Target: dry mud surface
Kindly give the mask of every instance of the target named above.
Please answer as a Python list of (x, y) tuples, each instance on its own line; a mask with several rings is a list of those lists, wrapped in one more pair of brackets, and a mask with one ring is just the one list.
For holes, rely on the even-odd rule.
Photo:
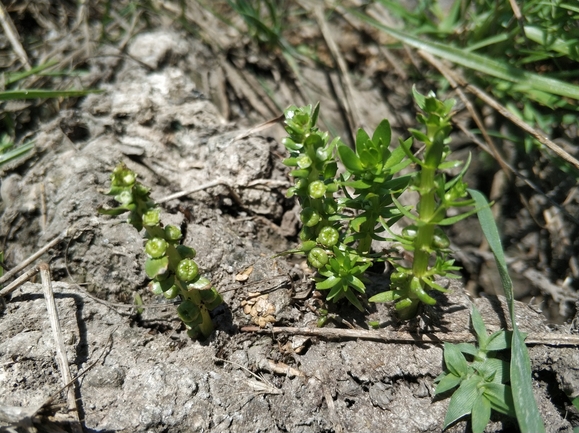
[[(67, 111), (43, 128), (37, 138), (39, 145), (24, 174), (5, 171), (2, 183), (3, 211), (0, 222), (7, 260), (16, 264), (65, 231), (68, 237), (44, 259), (50, 262), (68, 359), (74, 374), (92, 366), (79, 380), (76, 391), (85, 432), (440, 432), (449, 399), (434, 399), (434, 379), (442, 370), (442, 347), (424, 336), (433, 331), (451, 336), (468, 332), (470, 301), (459, 284), (422, 318), (406, 324), (397, 323), (389, 307), (370, 305), (365, 316), (332, 307), (347, 321), (367, 330), (367, 320), (379, 320), (387, 331), (414, 332), (415, 343), (344, 338), (336, 339), (283, 334), (242, 332), (241, 327), (254, 324), (315, 328), (319, 301), (300, 261), (274, 256), (291, 247), (297, 228), (293, 204), (284, 195), (289, 182), (280, 158), (284, 149), (275, 141), (253, 136), (237, 139), (241, 131), (220, 118), (219, 111), (198, 92), (192, 77), (196, 58), (207, 54), (194, 43), (167, 32), (137, 37), (128, 50), (132, 58), (120, 60), (103, 57), (94, 67), (114, 70), (102, 94), (88, 96), (78, 109)], [(107, 190), (110, 172), (120, 160), (126, 163), (152, 191), (157, 202), (175, 192), (199, 187), (198, 192), (163, 203), (164, 221), (187, 225), (185, 244), (196, 247), (199, 266), (221, 292), (226, 302), (212, 313), (217, 330), (206, 343), (190, 341), (176, 317), (174, 305), (147, 294), (142, 237), (121, 219), (101, 216), (95, 212), (99, 205), (113, 203), (102, 194)], [(0, 405), (35, 407), (62, 386), (40, 284), (27, 283), (11, 295), (0, 315)], [(537, 345), (530, 347), (536, 397), (548, 432), (572, 432), (579, 420), (563, 394), (579, 395), (579, 350)], [(491, 330), (507, 325), (503, 307), (497, 299), (483, 298), (475, 300)], [(520, 303), (518, 311), (521, 329), (532, 334), (551, 332), (540, 314)], [(514, 420), (495, 417), (486, 432), (518, 431)], [(149, 307), (140, 314), (126, 307), (138, 292)], [(447, 429), (451, 432), (471, 431), (466, 421)], [(242, 283), (237, 276), (248, 269), (249, 278)], [(34, 428), (49, 432), (45, 419)], [(51, 426), (67, 429), (66, 422)]]

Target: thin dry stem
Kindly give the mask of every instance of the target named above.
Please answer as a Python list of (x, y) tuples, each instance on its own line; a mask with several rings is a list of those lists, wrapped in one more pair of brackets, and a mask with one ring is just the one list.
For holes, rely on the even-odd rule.
[[(55, 303), (49, 266), (45, 263), (41, 263), (38, 267), (40, 271), (43, 291), (46, 300), (48, 315), (55, 341), (57, 359), (62, 376), (64, 385), (72, 383), (72, 378), (68, 361), (66, 354), (66, 350)], [(82, 428), (78, 416), (78, 409), (76, 403), (75, 391), (74, 386), (69, 386), (67, 392), (67, 401), (69, 410), (76, 422), (71, 423), (73, 433), (82, 433)]]
[[(386, 343), (409, 344), (427, 343), (434, 344), (453, 343), (476, 342), (475, 336), (470, 333), (440, 333), (435, 332), (415, 333), (400, 331), (372, 330), (357, 329), (315, 328), (282, 327), (262, 328), (256, 326), (243, 326), (241, 332), (252, 332), (260, 334), (282, 334), (313, 336), (325, 338), (330, 340), (343, 339), (361, 339)], [(565, 346), (579, 346), (579, 335), (547, 333), (529, 333), (525, 341), (527, 345), (541, 344), (558, 347)]]

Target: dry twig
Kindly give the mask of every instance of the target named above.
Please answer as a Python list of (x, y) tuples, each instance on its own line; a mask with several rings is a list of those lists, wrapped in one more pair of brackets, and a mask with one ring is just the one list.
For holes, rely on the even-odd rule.
[(43, 254), (49, 250), (57, 244), (67, 236), (67, 230), (58, 236), (43, 247), (31, 256), (22, 262), (14, 268), (3, 275), (0, 279), (0, 284), (4, 283), (14, 276), (17, 273), (39, 258)]
[[(475, 336), (471, 333), (451, 333), (435, 332), (415, 333), (400, 331), (324, 328), (275, 327), (271, 328), (261, 328), (257, 326), (243, 326), (241, 332), (252, 332), (260, 334), (281, 334), (313, 336), (334, 340), (341, 339), (361, 339), (385, 343), (408, 344), (441, 344), (445, 342), (455, 343), (476, 342)], [(548, 333), (529, 333), (525, 341), (527, 345), (543, 344), (550, 346), (579, 346), (579, 335)]]
[[(40, 272), (43, 290), (47, 305), (48, 315), (55, 341), (57, 359), (62, 376), (64, 385), (73, 383), (63, 338), (54, 298), (49, 266), (45, 263), (41, 263), (38, 267)], [(82, 428), (78, 416), (74, 386), (68, 386), (67, 397), (68, 409), (76, 422), (71, 423), (73, 433), (82, 433)]]

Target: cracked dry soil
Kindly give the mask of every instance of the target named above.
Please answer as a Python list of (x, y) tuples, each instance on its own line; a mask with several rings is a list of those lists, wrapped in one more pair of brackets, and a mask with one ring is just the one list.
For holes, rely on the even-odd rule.
[[(292, 204), (284, 195), (289, 182), (279, 156), (284, 150), (276, 141), (253, 136), (237, 140), (240, 130), (221, 119), (218, 110), (200, 94), (191, 78), (197, 60), (208, 55), (198, 43), (167, 32), (138, 36), (128, 50), (133, 58), (114, 61), (104, 56), (94, 66), (113, 70), (103, 93), (85, 98), (78, 109), (64, 112), (43, 127), (37, 138), (39, 146), (23, 173), (5, 171), (2, 184), (3, 210), (0, 222), (7, 260), (16, 264), (66, 230), (69, 237), (44, 259), (50, 260), (61, 324), (73, 375), (99, 360), (78, 382), (76, 389), (84, 430), (95, 432), (441, 432), (448, 399), (434, 399), (434, 378), (442, 372), (442, 346), (417, 338), (416, 343), (382, 342), (241, 332), (241, 326), (275, 321), (276, 326), (315, 327), (319, 303), (301, 263), (275, 255), (291, 247), (297, 226)], [(119, 161), (125, 162), (153, 192), (153, 200), (219, 180), (221, 184), (163, 203), (163, 221), (186, 226), (185, 244), (196, 247), (199, 266), (221, 292), (226, 303), (212, 313), (218, 330), (204, 343), (189, 341), (175, 314), (175, 305), (147, 294), (141, 235), (119, 219), (97, 215), (97, 206), (111, 201), (101, 193), (107, 190), (110, 172)], [(0, 404), (32, 408), (62, 386), (40, 285), (28, 282), (10, 296), (0, 316)], [(536, 397), (548, 432), (572, 432), (579, 418), (565, 396), (579, 394), (579, 350), (537, 345), (530, 347)], [(470, 301), (460, 284), (421, 320), (399, 325), (388, 306), (372, 304), (364, 317), (336, 307), (336, 311), (349, 322), (367, 329), (367, 320), (378, 320), (394, 331), (461, 333), (468, 331)], [(507, 324), (500, 302), (490, 297), (475, 300), (489, 328), (494, 329)], [(527, 332), (551, 332), (541, 315), (519, 303), (520, 326)], [(486, 432), (517, 431), (516, 421), (495, 416)], [(129, 308), (137, 292), (150, 307), (139, 315)], [(447, 430), (451, 432), (470, 431), (464, 420)], [(33, 428), (49, 432), (46, 418)]]

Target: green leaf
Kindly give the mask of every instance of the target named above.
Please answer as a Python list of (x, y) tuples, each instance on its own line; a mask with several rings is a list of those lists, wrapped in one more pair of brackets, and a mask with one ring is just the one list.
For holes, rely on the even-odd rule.
[(105, 208), (99, 207), (97, 211), (98, 211), (99, 214), (106, 215), (116, 216), (120, 215), (129, 211), (129, 210), (123, 207), (110, 208)]
[(321, 282), (316, 283), (316, 289), (321, 290), (329, 289), (335, 286), (339, 283), (341, 282), (341, 278), (334, 276), (332, 276)]
[[(480, 210), (478, 207), (467, 212), (451, 217), (446, 218), (436, 223), (439, 225), (444, 226), (448, 226), (453, 225), (458, 222), (476, 213)], [(465, 203), (465, 205), (471, 205), (466, 203)]]
[(444, 376), (439, 382), (437, 386), (435, 391), (435, 395), (441, 394), (445, 392), (454, 388), (460, 384), (463, 378), (450, 373)]
[(478, 351), (478, 350), (473, 344), (467, 343), (460, 343), (456, 345), (462, 353), (466, 353), (474, 356)]
[(444, 424), (443, 428), (446, 429), (451, 424), (455, 422), (459, 419), (471, 413), (475, 401), (480, 394), (478, 387), (478, 385), (481, 379), (478, 377), (474, 377), (463, 381), (457, 391), (455, 391), (450, 400), (449, 407), (444, 420)]
[(357, 131), (355, 143), (356, 145), (356, 153), (359, 154), (364, 150), (369, 147), (368, 144), (371, 144), (371, 140), (368, 134), (361, 128)]
[(487, 398), (486, 398), (484, 394), (478, 396), (473, 405), (472, 410), (472, 414), (471, 418), (472, 422), (472, 429), (473, 433), (483, 433), (490, 419), (491, 413), (491, 405)]
[(416, 37), (404, 32), (384, 25), (362, 13), (355, 10), (349, 9), (352, 14), (397, 39), (411, 46), (460, 65), (504, 80), (518, 84), (530, 90), (538, 90), (579, 100), (579, 86), (568, 83), (543, 75), (535, 74), (475, 53), (446, 44), (429, 41), (423, 37)]
[(380, 123), (376, 128), (372, 136), (372, 140), (375, 144), (379, 144), (379, 141), (382, 141), (382, 146), (389, 147), (391, 140), (391, 129), (389, 121), (385, 119), (380, 122)]
[(93, 93), (102, 93), (102, 90), (91, 89), (87, 90), (53, 90), (31, 89), (22, 89), (18, 90), (0, 91), (0, 101), (24, 99), (35, 99), (40, 98), (44, 99), (49, 98), (72, 97), (78, 97), (87, 95)]
[(516, 417), (515, 408), (512, 391), (511, 387), (501, 383), (492, 382), (488, 383), (484, 383), (481, 388), (484, 394), (489, 401), (493, 409), (512, 417)]
[(468, 371), (468, 365), (466, 360), (464, 356), (456, 345), (450, 343), (444, 342), (444, 358), (446, 366), (453, 375), (460, 377), (465, 377)]
[(358, 291), (363, 294), (365, 293), (365, 286), (363, 282), (358, 278), (354, 276), (350, 276), (348, 279), (348, 284)]
[(482, 318), (478, 310), (473, 303), (471, 311), (471, 320), (473, 328), (478, 338), (478, 342), (480, 349), (485, 350), (488, 339), (488, 334)]
[(487, 358), (481, 361), (476, 361), (471, 364), (471, 367), (478, 371), (481, 376), (485, 378), (485, 381), (501, 383), (508, 383), (510, 374), (509, 372), (510, 366), (508, 362), (495, 358)]
[[(30, 151), (34, 146), (34, 142), (27, 142), (27, 143), (7, 151), (0, 153), (0, 166), (21, 156)], [(9, 146), (12, 147), (12, 144)]]
[(338, 153), (343, 164), (350, 172), (355, 173), (359, 173), (364, 171), (364, 167), (356, 154), (353, 150), (346, 146), (338, 146)]
[(511, 365), (510, 369), (511, 385), (515, 393), (512, 397), (518, 423), (522, 433), (539, 433), (546, 432), (533, 393), (533, 388), (529, 355), (522, 336), (518, 329), (514, 308), (514, 300), (512, 286), (498, 230), (486, 198), (479, 191), (468, 189), (469, 194), (476, 202), (479, 209), (478, 215), (482, 230), (494, 254), (509, 308), (513, 330), (511, 352)]
[(164, 274), (168, 268), (169, 260), (167, 256), (158, 259), (148, 258), (145, 263), (145, 271), (148, 277), (152, 279), (159, 275)]
[(396, 291), (389, 290), (391, 291), (389, 291), (384, 292), (380, 293), (373, 296), (368, 300), (371, 302), (380, 303), (384, 303), (393, 301), (399, 299), (399, 296), (396, 295)]
[(489, 340), (486, 347), (486, 351), (497, 351), (506, 349), (511, 347), (512, 335), (512, 331), (499, 330), (501, 331), (497, 331), (489, 336)]
[(356, 296), (352, 291), (346, 289), (345, 294), (346, 298), (348, 299), (350, 303), (356, 307), (359, 311), (363, 312), (364, 310), (363, 306), (362, 305)]

